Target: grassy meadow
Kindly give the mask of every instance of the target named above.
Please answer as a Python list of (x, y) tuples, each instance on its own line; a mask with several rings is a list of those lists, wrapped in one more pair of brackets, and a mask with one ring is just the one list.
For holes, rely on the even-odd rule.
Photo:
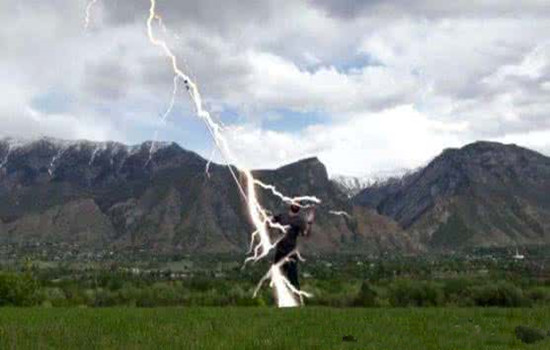
[[(336, 308), (314, 307), (282, 310), (264, 307), (221, 307), (213, 308), (191, 307), (159, 308), (11, 308), (0, 308), (0, 349), (7, 349), (240, 349), (399, 349), (403, 350), (456, 349), (550, 349), (550, 339), (531, 345), (522, 344), (514, 335), (514, 327), (521, 325), (550, 329), (550, 308)], [(343, 341), (343, 336), (352, 336), (357, 341)]]

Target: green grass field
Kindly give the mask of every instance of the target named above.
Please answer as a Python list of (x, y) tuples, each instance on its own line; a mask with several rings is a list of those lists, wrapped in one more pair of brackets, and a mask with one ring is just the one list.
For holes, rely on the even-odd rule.
[[(96, 309), (74, 308), (0, 308), (0, 349), (137, 349), (146, 348), (165, 349), (169, 348), (194, 349), (428, 349), (550, 349), (550, 339), (531, 345), (525, 345), (515, 339), (514, 328), (521, 324), (550, 330), (550, 309), (502, 309), (482, 308), (464, 309), (442, 308), (386, 309), (353, 309), (307, 308), (288, 310), (265, 308), (113, 308)], [(342, 342), (343, 335), (353, 335), (358, 342)]]

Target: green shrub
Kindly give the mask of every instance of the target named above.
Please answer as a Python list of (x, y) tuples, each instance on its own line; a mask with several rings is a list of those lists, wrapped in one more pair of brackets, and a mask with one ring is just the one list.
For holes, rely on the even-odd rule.
[(389, 288), (389, 298), (392, 306), (406, 307), (411, 306), (435, 306), (442, 305), (444, 298), (442, 289), (439, 286), (432, 282), (417, 281), (409, 280), (398, 280), (391, 284)]
[(547, 335), (545, 331), (541, 329), (534, 328), (525, 326), (517, 326), (515, 329), (516, 338), (520, 339), (523, 343), (531, 344), (543, 340)]
[(42, 293), (44, 301), (47, 301), (49, 305), (54, 306), (67, 306), (67, 299), (65, 294), (61, 288), (55, 287), (50, 287), (42, 289)]
[(451, 305), (464, 306), (473, 306), (473, 302), (470, 296), (470, 289), (473, 284), (473, 281), (463, 278), (458, 279), (451, 279), (445, 281), (443, 287), (443, 291), (446, 303)]
[(100, 307), (106, 307), (113, 306), (117, 305), (117, 300), (114, 293), (108, 290), (99, 288), (95, 292), (95, 297), (93, 302), (93, 306)]
[(550, 304), (550, 289), (543, 287), (537, 287), (530, 290), (525, 293), (527, 298), (534, 303), (539, 304), (544, 304), (542, 305)]
[(526, 306), (529, 302), (524, 298), (522, 290), (511, 284), (506, 282), (497, 282), (497, 283), (480, 286), (474, 286), (469, 289), (470, 295), (476, 306), (494, 306), (513, 307)]
[(38, 292), (39, 288), (39, 284), (34, 280), (30, 274), (16, 274), (3, 272), (5, 273), (0, 273), (0, 306), (12, 305), (13, 306), (29, 306), (39, 304), (41, 300), (40, 296)]
[(372, 307), (376, 306), (377, 292), (373, 289), (368, 281), (363, 281), (360, 288), (359, 292), (353, 302), (353, 306)]

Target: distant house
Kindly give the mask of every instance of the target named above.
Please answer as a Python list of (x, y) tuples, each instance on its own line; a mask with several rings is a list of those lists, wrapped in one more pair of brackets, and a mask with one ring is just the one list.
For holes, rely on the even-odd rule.
[(516, 247), (516, 252), (514, 256), (513, 257), (514, 260), (524, 260), (525, 256), (521, 254), (519, 254), (519, 252), (517, 248)]

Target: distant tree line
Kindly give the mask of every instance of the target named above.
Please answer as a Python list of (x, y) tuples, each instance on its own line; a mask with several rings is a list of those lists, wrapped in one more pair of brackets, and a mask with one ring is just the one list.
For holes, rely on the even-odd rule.
[[(104, 270), (100, 271), (89, 271), (84, 274), (53, 278), (29, 271), (0, 271), (0, 306), (77, 306), (100, 307), (119, 306), (142, 307), (171, 306), (265, 306), (274, 304), (270, 290), (266, 287), (257, 298), (253, 299), (252, 294), (257, 278), (248, 279), (231, 277), (215, 278), (208, 276), (199, 276), (182, 279), (170, 279), (165, 274), (153, 275), (137, 275), (126, 272)], [(377, 279), (309, 278), (303, 280), (303, 288), (315, 295), (307, 301), (307, 305), (319, 305), (335, 307), (435, 307), (446, 306), (469, 307), (473, 306), (526, 307), (541, 305), (550, 305), (550, 282), (531, 279), (516, 279), (464, 277), (436, 279), (398, 276)]]

